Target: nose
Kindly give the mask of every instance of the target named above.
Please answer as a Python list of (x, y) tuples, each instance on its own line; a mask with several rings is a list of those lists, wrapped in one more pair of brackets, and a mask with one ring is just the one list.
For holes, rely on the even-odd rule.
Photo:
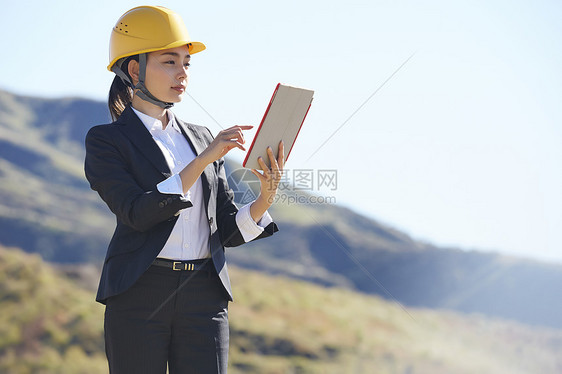
[(188, 67), (182, 66), (178, 71), (177, 75), (177, 79), (182, 80), (187, 78), (189, 74), (188, 71)]

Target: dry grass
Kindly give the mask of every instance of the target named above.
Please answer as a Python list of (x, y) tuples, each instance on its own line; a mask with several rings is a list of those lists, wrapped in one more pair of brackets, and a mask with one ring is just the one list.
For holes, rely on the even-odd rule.
[[(285, 373), (457, 373), (562, 373), (562, 331), (536, 328), (500, 320), (494, 320), (477, 315), (465, 316), (449, 312), (408, 308), (404, 310), (400, 305), (376, 297), (336, 288), (328, 289), (308, 283), (232, 267), (231, 271), (236, 301), (230, 305), (231, 338), (230, 373), (280, 374)], [(95, 302), (91, 282), (76, 282), (77, 273), (70, 274), (76, 281), (71, 281), (35, 255), (25, 254), (18, 250), (0, 248), (0, 372), (8, 373), (102, 373), (107, 371), (103, 348), (103, 307)], [(88, 284), (86, 289), (77, 284)]]

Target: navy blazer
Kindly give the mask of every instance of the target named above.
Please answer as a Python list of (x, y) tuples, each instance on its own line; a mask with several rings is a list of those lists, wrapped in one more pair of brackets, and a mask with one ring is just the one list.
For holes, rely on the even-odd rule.
[[(106, 299), (125, 291), (148, 269), (165, 244), (178, 218), (180, 210), (191, 207), (192, 203), (181, 195), (159, 193), (156, 185), (172, 175), (163, 154), (142, 122), (129, 105), (116, 121), (110, 124), (92, 127), (86, 137), (85, 173), (92, 189), (97, 191), (117, 218), (117, 225), (109, 245), (103, 267), (96, 300), (105, 304)], [(201, 176), (202, 188), (210, 230), (209, 242), (212, 259), (228, 299), (232, 301), (232, 292), (225, 258), (224, 247), (231, 247), (243, 244), (244, 240), (236, 224), (235, 217), (238, 209), (233, 201), (234, 194), (228, 187), (224, 167), (224, 159), (221, 158), (206, 167)], [(212, 141), (213, 137), (208, 128), (183, 122), (176, 118), (178, 125), (195, 153), (199, 155)], [(278, 230), (276, 223), (270, 223), (257, 239), (269, 236)]]

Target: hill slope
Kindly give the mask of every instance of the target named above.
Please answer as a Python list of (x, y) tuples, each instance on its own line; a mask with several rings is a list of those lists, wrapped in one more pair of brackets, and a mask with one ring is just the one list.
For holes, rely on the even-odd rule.
[[(336, 205), (310, 205), (280, 203), (270, 210), (282, 230), (271, 238), (228, 250), (229, 261), (239, 266), (284, 275), (325, 285), (345, 287), (397, 300), (406, 305), (458, 310), (514, 319), (531, 324), (562, 327), (562, 291), (554, 285), (562, 284), (562, 266), (504, 257), (493, 253), (468, 252), (450, 248), (439, 248), (413, 239), (397, 230)], [(80, 99), (49, 100), (17, 96), (0, 90), (0, 243), (40, 254), (46, 260), (61, 263), (101, 263), (114, 225), (114, 218), (95, 192), (91, 191), (83, 175), (83, 138), (91, 125), (107, 122), (109, 117), (104, 103)], [(246, 182), (235, 185), (242, 197), (248, 187)], [(229, 162), (228, 167), (230, 177), (239, 166)]]
[(80, 290), (70, 281), (55, 273), (51, 267), (40, 259), (38, 255), (26, 255), (17, 250), (0, 247), (0, 373), (29, 373), (92, 374), (106, 371), (103, 337), (102, 307), (92, 302), (92, 293)]
[(46, 100), (12, 95), (0, 90), (0, 228), (0, 243), (39, 253), (46, 259), (64, 262), (79, 262), (99, 260), (108, 241), (111, 223), (107, 208), (100, 204), (96, 195), (89, 190), (83, 171), (83, 143), (86, 132), (92, 124), (107, 121), (106, 111), (102, 103), (79, 99)]
[[(293, 372), (306, 373), (481, 373), (559, 373), (562, 368), (562, 331), (532, 328), (513, 323), (492, 320), (480, 316), (464, 317), (451, 313), (400, 307), (374, 296), (369, 296), (342, 289), (330, 289), (281, 277), (270, 277), (257, 272), (234, 268), (232, 272), (237, 301), (230, 306), (231, 338), (230, 372), (268, 374)], [(0, 248), (0, 330), (0, 370), (4, 373), (107, 373), (103, 347), (102, 325), (103, 307), (94, 302), (94, 291), (78, 287), (38, 257), (23, 253), (19, 250)]]

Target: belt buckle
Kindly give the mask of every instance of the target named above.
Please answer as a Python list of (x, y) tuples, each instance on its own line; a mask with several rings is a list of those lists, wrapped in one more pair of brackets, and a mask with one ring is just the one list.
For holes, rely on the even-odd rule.
[[(180, 261), (174, 261), (173, 264), (172, 269), (175, 271), (180, 271), (185, 270), (194, 271), (195, 269), (195, 265), (191, 263), (184, 263)], [(183, 268), (177, 268), (176, 265), (179, 264), (183, 264)]]

